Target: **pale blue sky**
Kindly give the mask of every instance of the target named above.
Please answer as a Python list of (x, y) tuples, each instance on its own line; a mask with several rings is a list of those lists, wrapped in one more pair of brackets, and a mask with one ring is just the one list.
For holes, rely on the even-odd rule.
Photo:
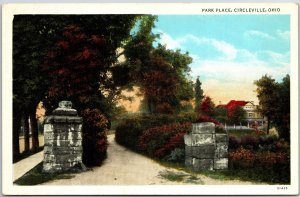
[(262, 75), (267, 74), (278, 80), (282, 79), (286, 74), (290, 73), (290, 19), (289, 15), (160, 15), (153, 32), (162, 34), (159, 42), (166, 45), (168, 49), (181, 49), (183, 52), (188, 51), (193, 58), (193, 62), (190, 66), (192, 70), (191, 75), (195, 80), (195, 76), (200, 76), (205, 94), (210, 95), (216, 103), (220, 101), (224, 103), (232, 99), (249, 100), (257, 101), (256, 95), (254, 91), (255, 87), (253, 81), (259, 79)]

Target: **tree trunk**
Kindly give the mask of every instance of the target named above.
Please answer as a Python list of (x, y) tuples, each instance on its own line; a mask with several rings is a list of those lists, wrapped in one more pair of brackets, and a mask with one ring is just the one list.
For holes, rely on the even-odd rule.
[(20, 111), (16, 109), (15, 110), (15, 106), (13, 109), (13, 161), (15, 161), (20, 157), (20, 153), (19, 136), (21, 124), (21, 118)]
[(33, 150), (37, 150), (39, 147), (38, 130), (36, 115), (36, 106), (34, 106), (30, 111), (30, 115), (29, 113), (30, 118), (30, 122), (32, 138), (32, 148)]
[(270, 119), (271, 118), (267, 117), (267, 136), (269, 134), (270, 124)]
[(26, 112), (24, 118), (24, 146), (25, 144), (24, 150), (25, 152), (30, 150), (30, 144), (29, 139), (30, 141), (29, 137), (30, 139), (29, 132), (29, 116)]

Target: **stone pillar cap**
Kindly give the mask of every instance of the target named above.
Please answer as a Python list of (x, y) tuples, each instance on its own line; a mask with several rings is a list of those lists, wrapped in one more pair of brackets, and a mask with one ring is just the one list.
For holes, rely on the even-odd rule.
[(72, 109), (72, 102), (70, 101), (60, 101), (59, 104), (59, 108), (63, 108)]
[(73, 109), (72, 108), (72, 102), (70, 101), (60, 101), (59, 103), (59, 107), (55, 109), (52, 113), (53, 115), (57, 115), (72, 116), (77, 116), (77, 110)]

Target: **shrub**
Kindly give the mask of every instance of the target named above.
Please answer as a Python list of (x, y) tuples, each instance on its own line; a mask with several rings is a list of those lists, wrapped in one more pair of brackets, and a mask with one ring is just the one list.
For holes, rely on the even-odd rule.
[(290, 159), (288, 153), (279, 151), (277, 152), (264, 151), (254, 152), (253, 150), (245, 149), (241, 147), (236, 150), (229, 153), (229, 170), (237, 174), (242, 174), (243, 177), (248, 177), (252, 179), (276, 183), (290, 183)]
[(82, 144), (83, 148), (83, 153), (82, 160), (83, 158), (83, 163), (88, 166), (100, 165), (102, 162), (106, 157), (107, 153), (106, 154), (107, 146), (107, 139), (106, 134), (108, 121), (106, 117), (97, 109), (93, 109), (87, 108), (81, 112), (81, 114), (83, 118), (83, 130), (82, 128), (83, 136)]
[[(184, 149), (185, 146), (184, 141), (184, 134), (185, 136), (186, 132), (180, 132), (171, 137), (167, 143), (165, 145), (154, 152), (154, 156), (159, 158), (163, 158), (164, 157), (168, 154), (173, 150), (178, 149)], [(176, 157), (173, 154), (172, 159), (174, 157)], [(176, 153), (172, 153), (174, 154)]]
[(165, 154), (162, 154), (173, 148), (177, 148), (177, 147), (180, 143), (184, 145), (183, 139), (183, 135), (191, 131), (191, 123), (187, 122), (189, 123), (175, 123), (152, 128), (145, 130), (139, 139), (139, 143), (138, 147), (140, 151), (144, 152), (149, 155), (154, 156), (156, 156), (154, 153), (159, 149), (162, 151), (158, 151), (157, 155), (158, 156), (161, 157), (165, 156)]
[(229, 154), (229, 159), (233, 168), (235, 169), (238, 168), (249, 168), (253, 167), (255, 160), (255, 155), (251, 150), (245, 149), (242, 147), (241, 147), (236, 150), (230, 153)]
[(257, 150), (259, 146), (259, 141), (257, 137), (250, 135), (244, 135), (246, 136), (242, 136), (241, 139), (241, 145), (246, 148), (249, 149), (253, 149)]
[(176, 118), (176, 122), (196, 122), (197, 118), (197, 114), (194, 112), (183, 112), (179, 114)]
[(275, 143), (275, 149), (276, 151), (280, 151), (289, 153), (290, 147), (289, 143), (283, 139), (281, 139), (276, 142)]
[(229, 149), (238, 149), (236, 148), (240, 147), (240, 142), (238, 138), (234, 136), (232, 136), (230, 135), (228, 140), (230, 141), (228, 143)]
[(127, 147), (131, 149), (136, 150), (137, 144), (138, 139), (142, 132), (144, 128), (144, 124), (143, 126), (140, 121), (134, 121), (134, 119), (128, 119), (123, 122), (116, 128), (115, 139), (118, 143)]
[(186, 120), (190, 121), (189, 120), (193, 119), (193, 114), (191, 113), (186, 113), (176, 116), (165, 115), (159, 114), (151, 115), (135, 116), (124, 119), (121, 122), (116, 128), (115, 138), (118, 143), (131, 149), (137, 151), (139, 151), (138, 146), (138, 141), (139, 137), (143, 134), (143, 131), (147, 130), (147, 129), (173, 123), (180, 123), (187, 122)]
[(133, 150), (138, 151), (138, 140), (141, 135), (142, 135), (143, 131), (153, 127), (162, 125), (174, 121), (174, 118), (170, 116), (164, 115), (145, 115), (143, 116), (135, 116), (124, 119), (116, 128), (115, 139), (118, 143), (127, 147)]

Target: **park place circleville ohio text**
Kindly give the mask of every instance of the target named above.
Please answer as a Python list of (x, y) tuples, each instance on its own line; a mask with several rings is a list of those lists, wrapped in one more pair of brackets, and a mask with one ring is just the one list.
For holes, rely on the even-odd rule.
[(233, 12), (246, 13), (259, 13), (276, 12), (280, 12), (280, 8), (203, 8), (200, 10), (204, 13), (229, 13)]

